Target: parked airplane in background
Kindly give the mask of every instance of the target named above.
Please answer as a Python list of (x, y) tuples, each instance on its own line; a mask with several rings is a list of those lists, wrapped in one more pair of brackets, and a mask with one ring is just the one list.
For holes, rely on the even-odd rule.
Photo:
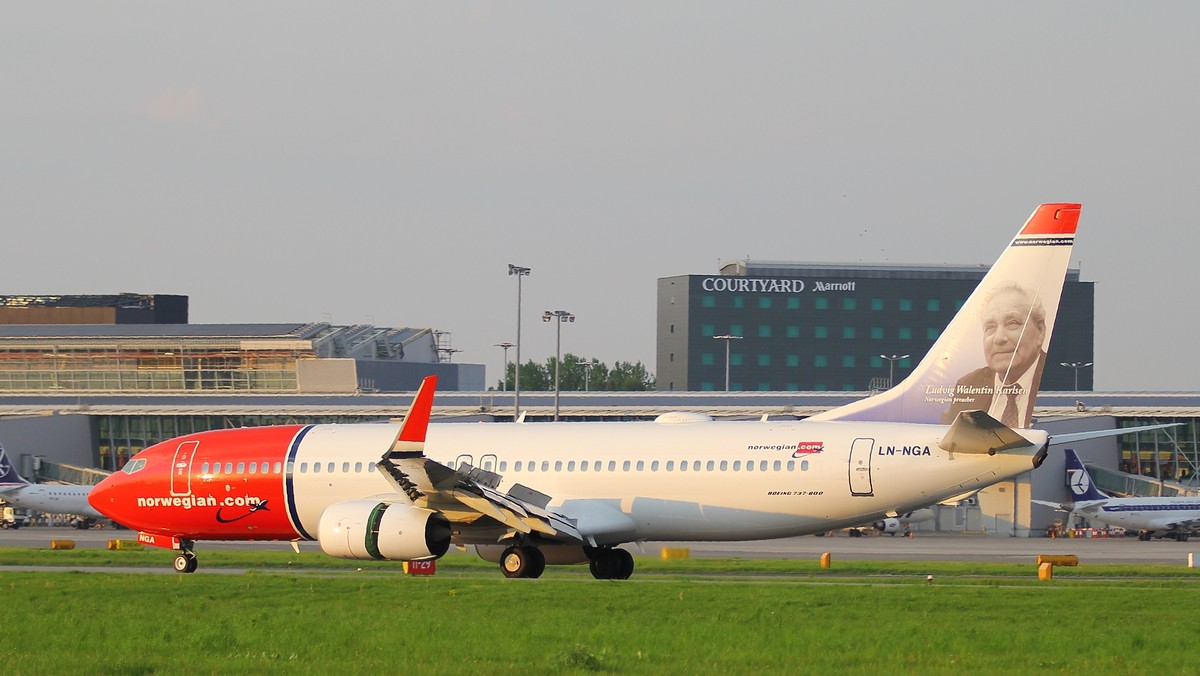
[[(905, 381), (889, 391), (801, 421), (716, 422), (687, 415), (663, 415), (656, 422), (496, 424), (429, 424), (436, 379), (426, 378), (402, 424), (295, 425), (211, 431), (184, 436), (145, 449), (96, 487), (89, 500), (99, 511), (139, 532), (141, 542), (178, 550), (174, 568), (185, 573), (196, 569), (196, 540), (317, 540), (328, 555), (354, 559), (414, 560), (441, 557), (451, 544), (504, 545), (496, 558), (507, 577), (539, 577), (547, 563), (588, 562), (595, 578), (624, 580), (633, 572), (633, 557), (617, 545), (638, 541), (757, 540), (812, 534), (896, 516), (1015, 476), (1041, 465), (1049, 445), (1131, 430), (1049, 436), (1009, 409), (1027, 408), (1037, 391), (1080, 211), (1079, 204), (1044, 204), (1035, 211), (926, 356)], [(992, 384), (962, 383), (963, 374), (978, 374), (981, 361), (995, 373)], [(987, 411), (1004, 411), (1005, 425)]]
[(1200, 525), (1200, 497), (1149, 497), (1121, 498), (1109, 496), (1096, 488), (1091, 476), (1074, 450), (1066, 449), (1066, 469), (1068, 485), (1074, 498), (1074, 502), (1061, 504), (1037, 500), (1034, 502), (1080, 515), (1089, 520), (1112, 526), (1138, 531), (1139, 540), (1146, 541), (1156, 536), (1186, 542), (1194, 529)]
[(97, 519), (104, 517), (88, 503), (88, 496), (93, 487), (89, 485), (55, 484), (33, 484), (22, 478), (2, 447), (0, 447), (0, 498), (13, 507), (29, 509), (49, 514), (69, 514), (78, 517), (73, 524), (79, 528), (87, 528)]

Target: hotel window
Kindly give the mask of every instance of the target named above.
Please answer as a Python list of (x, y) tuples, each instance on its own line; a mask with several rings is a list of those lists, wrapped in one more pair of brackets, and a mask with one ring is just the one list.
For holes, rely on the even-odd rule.
[(828, 366), (828, 357), (824, 355), (814, 355), (814, 367), (824, 367)]
[(770, 325), (758, 325), (758, 338), (770, 338), (772, 334), (772, 330)]
[(799, 366), (799, 356), (795, 354), (786, 355), (786, 359), (785, 364), (789, 367), (795, 367)]
[(842, 359), (842, 366), (845, 368), (851, 368), (855, 367), (855, 356), (851, 355), (845, 355)]
[(814, 338), (821, 339), (828, 338), (828, 328), (824, 326), (814, 326)]
[(884, 329), (881, 327), (872, 327), (870, 330), (870, 338), (878, 340), (879, 339), (883, 339), (884, 335)]
[(856, 310), (856, 298), (843, 298), (842, 303), (842, 310)]
[(758, 307), (761, 309), (770, 309), (772, 306), (772, 302), (770, 296), (760, 296), (758, 300)]
[(715, 335), (715, 328), (713, 324), (701, 324), (701, 335), (704, 337), (710, 337)]
[(912, 299), (899, 299), (899, 311), (912, 311)]
[(715, 357), (714, 353), (705, 352), (700, 354), (700, 361), (701, 365), (706, 365), (706, 366), (715, 364)]
[(739, 366), (743, 364), (743, 355), (739, 353), (730, 353), (730, 364), (734, 366)]
[(735, 308), (739, 308), (739, 309), (744, 307), (744, 297), (740, 296), (732, 296), (732, 307)]
[(824, 297), (817, 297), (814, 301), (814, 308), (817, 310), (824, 310), (828, 309), (828, 299)]
[(787, 338), (799, 338), (799, 326), (791, 325), (786, 327), (785, 334)]
[(791, 296), (787, 298), (786, 304), (786, 308), (794, 310), (799, 308), (800, 303), (798, 297)]
[(757, 360), (758, 366), (771, 366), (771, 356), (766, 354), (761, 354), (757, 356)]
[(927, 302), (927, 311), (934, 312), (940, 311), (940, 300), (936, 299), (928, 299)]
[(712, 308), (716, 305), (715, 301), (715, 297), (712, 295), (703, 295), (701, 298), (701, 307), (706, 308)]
[(884, 309), (884, 303), (883, 299), (879, 298), (872, 298), (870, 308), (874, 311), (880, 311)]
[(854, 339), (856, 336), (856, 331), (855, 327), (851, 326), (844, 326), (842, 330), (842, 335), (843, 339)]
[(912, 332), (911, 328), (905, 327), (898, 327), (898, 338), (902, 340), (910, 340), (912, 337)]
[(940, 329), (936, 328), (927, 328), (926, 335), (927, 339), (931, 340), (935, 340), (939, 337), (940, 333)]

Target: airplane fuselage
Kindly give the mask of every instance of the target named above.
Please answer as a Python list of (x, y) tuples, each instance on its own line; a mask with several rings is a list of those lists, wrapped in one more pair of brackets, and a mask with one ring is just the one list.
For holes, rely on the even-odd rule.
[[(938, 424), (802, 422), (431, 424), (423, 451), (432, 460), (452, 468), (468, 465), (499, 474), (498, 491), (508, 492), (518, 484), (554, 498), (549, 505), (565, 515), (581, 514), (600, 504), (620, 522), (611, 529), (613, 542), (644, 540), (748, 540), (793, 536), (871, 521), (892, 512), (902, 513), (1032, 470), (1034, 454), (1046, 442), (1043, 431), (1025, 430), (1030, 447), (993, 455), (944, 452), (936, 445), (947, 428)], [(140, 453), (141, 467), (131, 461), (122, 490), (99, 496), (124, 525), (144, 531), (190, 539), (315, 540), (322, 513), (334, 503), (367, 498), (395, 498), (395, 491), (375, 466), (398, 432), (398, 424), (286, 426), (207, 432), (174, 439)], [(495, 543), (496, 529), (475, 529), (464, 523), (454, 528), (456, 543)]]

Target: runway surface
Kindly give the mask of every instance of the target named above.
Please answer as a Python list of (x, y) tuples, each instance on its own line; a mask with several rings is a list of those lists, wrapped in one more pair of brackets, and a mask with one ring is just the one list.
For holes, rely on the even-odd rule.
[[(974, 562), (1032, 562), (1040, 554), (1075, 554), (1085, 563), (1148, 564), (1187, 564), (1189, 552), (1197, 554), (1196, 561), (1200, 566), (1200, 541), (1183, 543), (1164, 540), (1141, 542), (1132, 537), (1083, 539), (1016, 538), (970, 534), (918, 533), (913, 537), (875, 535), (853, 538), (840, 531), (832, 536), (819, 537), (810, 536), (755, 542), (704, 542), (648, 543), (625, 546), (633, 553), (657, 556), (663, 546), (688, 548), (693, 558), (740, 558), (813, 559), (828, 551), (837, 560), (969, 561)], [(87, 530), (50, 527), (29, 527), (16, 530), (0, 530), (0, 567), (4, 562), (4, 547), (49, 548), (51, 540), (74, 540), (77, 548), (105, 548), (109, 539), (135, 539), (135, 532), (108, 528)], [(208, 549), (240, 549), (289, 550), (291, 544), (284, 542), (223, 542), (198, 542), (197, 553)], [(314, 542), (301, 542), (301, 551), (319, 552), (319, 546)]]

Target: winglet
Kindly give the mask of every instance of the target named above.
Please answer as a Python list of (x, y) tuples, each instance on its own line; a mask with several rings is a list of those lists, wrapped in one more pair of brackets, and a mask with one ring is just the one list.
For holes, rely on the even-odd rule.
[(426, 437), (437, 381), (437, 375), (432, 375), (425, 378), (417, 392), (412, 403), (405, 416), (400, 430), (389, 451), (394, 452), (400, 450), (418, 450), (422, 447)]

